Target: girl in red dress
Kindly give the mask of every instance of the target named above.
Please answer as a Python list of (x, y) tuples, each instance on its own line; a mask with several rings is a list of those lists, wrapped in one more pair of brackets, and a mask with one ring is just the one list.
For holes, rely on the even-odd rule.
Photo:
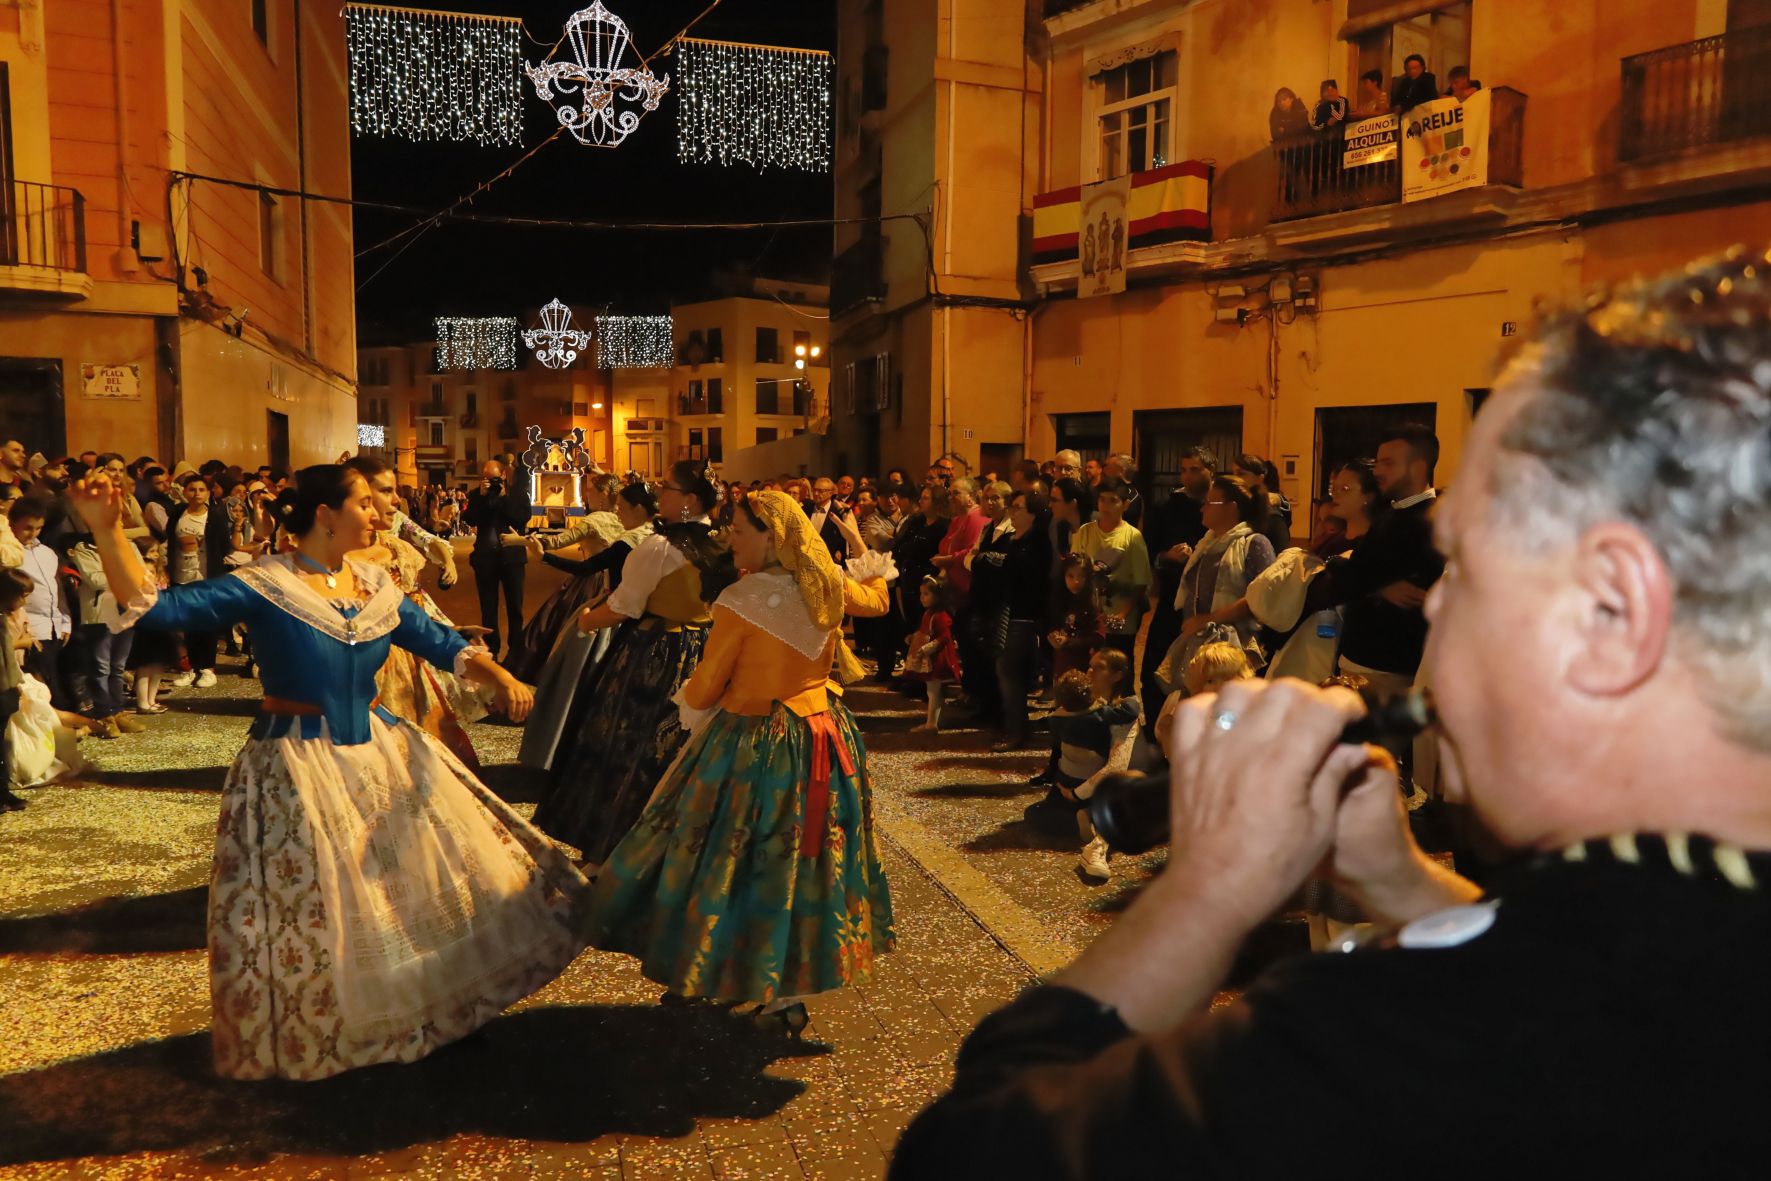
[(920, 587), (920, 597), (924, 612), (918, 631), (911, 635), (906, 663), (906, 674), (925, 683), (927, 690), (927, 715), (925, 723), (914, 728), (914, 732), (934, 732), (938, 730), (941, 711), (944, 705), (946, 684), (961, 679), (958, 651), (953, 636), (953, 622), (948, 606), (948, 585), (931, 575), (924, 578)]

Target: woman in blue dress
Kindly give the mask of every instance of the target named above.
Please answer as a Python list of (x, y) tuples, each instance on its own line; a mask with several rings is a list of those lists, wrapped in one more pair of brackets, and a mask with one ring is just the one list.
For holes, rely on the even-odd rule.
[(413, 1061), (475, 1029), (555, 977), (584, 946), (577, 932), (588, 883), (559, 851), (480, 783), (441, 743), (378, 705), (374, 677), (394, 644), (492, 688), (502, 711), (520, 721), (531, 707), (531, 694), (476, 647), (428, 617), (383, 571), (346, 556), (372, 544), (374, 504), (363, 477), (338, 465), (305, 468), (274, 508), (296, 547), (203, 583), (158, 590), (119, 526), (120, 493), (101, 475), (79, 483), (73, 497), (95, 536), (110, 586), (125, 601), (103, 605), (111, 628), (222, 630), (245, 622), (253, 634), (266, 699), (225, 781), (209, 898), (208, 937), (215, 1067), (226, 1078), (318, 1079), (370, 1064)]

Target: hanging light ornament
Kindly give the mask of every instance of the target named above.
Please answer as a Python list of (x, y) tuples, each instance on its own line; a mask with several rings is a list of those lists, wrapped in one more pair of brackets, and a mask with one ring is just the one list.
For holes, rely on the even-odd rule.
[(686, 38), (676, 42), (679, 102), (678, 127), (679, 160), (688, 163), (747, 164), (761, 171), (774, 167), (827, 173), (831, 166), (832, 55), (823, 51), (779, 48)]
[(536, 353), (536, 357), (545, 367), (558, 369), (570, 366), (578, 355), (577, 350), (585, 348), (591, 343), (591, 332), (572, 327), (571, 310), (555, 298), (541, 309), (542, 328), (526, 330), (522, 333), (524, 344)]
[(436, 317), (435, 322), (437, 345), (437, 368), (441, 371), (470, 371), (482, 369), (515, 370), (517, 360), (516, 341), (518, 322), (510, 317)]
[[(655, 111), (669, 87), (669, 75), (660, 80), (642, 65), (633, 70), (621, 66), (631, 39), (626, 24), (596, 0), (592, 5), (573, 14), (565, 24), (565, 38), (571, 46), (574, 61), (544, 62), (523, 67), (541, 99), (554, 105), (560, 124), (587, 146), (616, 147), (637, 127), (643, 115), (619, 107), (618, 100), (641, 103), (645, 112)], [(555, 104), (553, 94), (557, 90), (563, 98), (576, 92), (580, 95), (576, 108), (568, 101)]]
[(621, 316), (598, 316), (595, 321), (598, 369), (668, 369), (673, 367), (673, 319), (671, 315)]
[(386, 444), (386, 430), (385, 425), (376, 423), (358, 423), (357, 429), (358, 448), (384, 448)]
[(485, 147), (521, 144), (520, 21), (515, 18), (436, 12), (353, 3), (345, 5), (352, 131), (359, 136), (402, 138), (417, 141), (473, 141)]

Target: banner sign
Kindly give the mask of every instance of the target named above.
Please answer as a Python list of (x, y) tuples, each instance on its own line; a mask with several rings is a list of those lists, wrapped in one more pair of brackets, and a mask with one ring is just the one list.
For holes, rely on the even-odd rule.
[(1413, 202), (1487, 184), (1491, 97), (1488, 90), (1478, 90), (1463, 102), (1449, 97), (1412, 108), (1403, 115), (1402, 202)]
[(1397, 159), (1400, 117), (1392, 113), (1346, 123), (1343, 132), (1343, 168), (1347, 169)]
[(139, 365), (110, 365), (83, 363), (81, 369), (84, 393), (88, 397), (96, 398), (136, 400), (141, 398)]
[(1122, 293), (1126, 288), (1126, 253), (1129, 246), (1127, 207), (1130, 191), (1130, 176), (1086, 186), (1082, 188), (1079, 250), (1080, 272), (1077, 294), (1080, 298)]

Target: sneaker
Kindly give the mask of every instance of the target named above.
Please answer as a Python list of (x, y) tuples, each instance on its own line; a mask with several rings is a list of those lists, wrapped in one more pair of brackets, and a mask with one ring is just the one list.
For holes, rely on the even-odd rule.
[(196, 681), (196, 673), (189, 671), (185, 671), (172, 678), (168, 683), (172, 686), (180, 688), (189, 687)]
[(1084, 847), (1081, 853), (1079, 866), (1085, 877), (1105, 882), (1111, 878), (1111, 871), (1108, 862), (1108, 847), (1104, 839), (1098, 836)]
[(146, 732), (147, 728), (143, 723), (128, 714), (117, 714), (111, 720), (118, 731), (127, 734), (133, 734)]
[(197, 676), (194, 683), (195, 687), (202, 688), (207, 688), (215, 686), (217, 681), (214, 669), (203, 669)]

